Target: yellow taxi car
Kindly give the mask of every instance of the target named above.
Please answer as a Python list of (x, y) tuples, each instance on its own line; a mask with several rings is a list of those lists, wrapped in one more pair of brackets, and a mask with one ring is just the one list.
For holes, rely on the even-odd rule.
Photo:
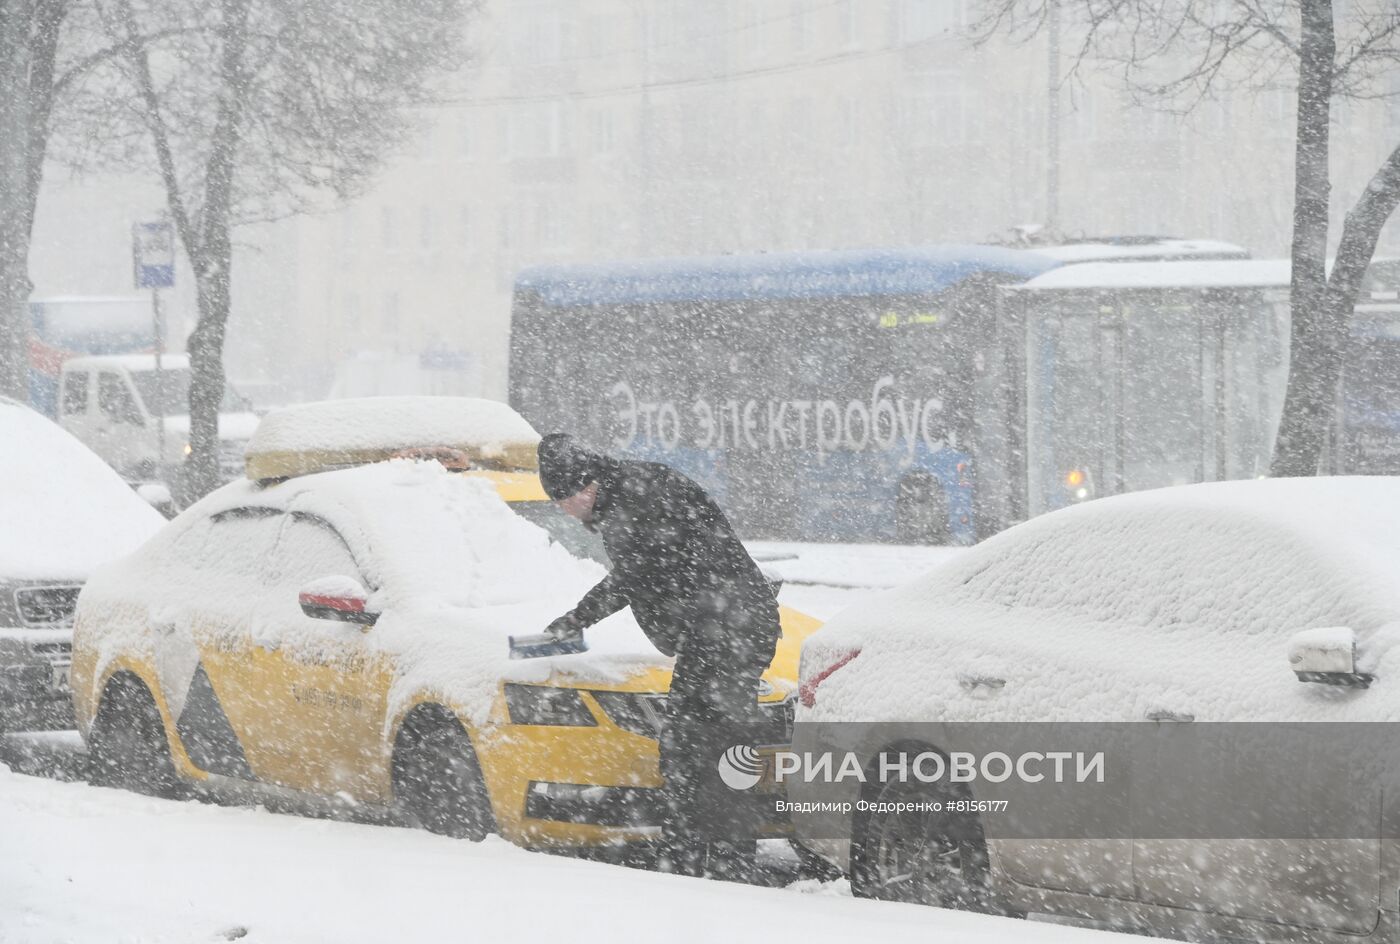
[[(591, 846), (644, 840), (655, 834), (660, 814), (657, 738), (670, 679), (670, 661), (652, 648), (626, 610), (588, 630), (588, 653), (525, 661), (508, 659), (507, 634), (538, 631), (606, 573), (599, 542), (547, 502), (533, 469), (537, 433), (502, 403), (461, 398), (379, 398), (302, 405), (268, 415), (249, 445), (246, 478), (229, 484), (184, 511), (136, 553), (94, 574), (79, 597), (75, 619), (72, 678), (76, 715), (99, 778), (146, 791), (174, 792), (201, 781), (324, 798), (382, 810), (435, 831), (477, 839), (492, 831), (523, 845)], [(758, 700), (775, 742), (789, 734), (800, 645), (818, 621), (784, 608), (782, 639)]]

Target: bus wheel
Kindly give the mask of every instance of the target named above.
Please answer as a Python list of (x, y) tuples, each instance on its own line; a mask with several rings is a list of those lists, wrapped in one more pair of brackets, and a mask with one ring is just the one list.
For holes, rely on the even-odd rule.
[(941, 545), (949, 543), (951, 535), (948, 519), (948, 501), (940, 482), (928, 472), (912, 472), (901, 479), (897, 491), (895, 512), (896, 538), (900, 543)]

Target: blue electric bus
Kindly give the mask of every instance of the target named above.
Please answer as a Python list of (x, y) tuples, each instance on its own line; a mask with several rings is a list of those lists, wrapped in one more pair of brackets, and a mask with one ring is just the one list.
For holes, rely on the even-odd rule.
[(697, 479), (715, 494), (745, 536), (813, 540), (969, 543), (1006, 525), (1005, 482), (981, 478), (979, 457), (1006, 452), (1010, 411), (995, 343), (998, 288), (1021, 283), (1063, 265), (1105, 258), (1244, 257), (1244, 249), (1226, 244), (1139, 237), (1032, 251), (983, 246), (761, 254), (532, 268), (517, 278), (512, 313), (510, 400), (540, 430), (569, 430), (613, 454), (662, 460)]

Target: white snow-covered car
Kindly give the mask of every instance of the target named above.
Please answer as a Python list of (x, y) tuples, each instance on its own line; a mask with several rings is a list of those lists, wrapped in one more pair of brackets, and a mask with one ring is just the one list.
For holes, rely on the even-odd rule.
[[(795, 777), (786, 781), (800, 841), (849, 873), (856, 894), (942, 905), (1055, 914), (1166, 933), (1262, 940), (1395, 940), (1400, 933), (1400, 851), (1393, 820), (1400, 812), (1390, 752), (1367, 749), (1359, 764), (1336, 759), (1347, 736), (1386, 738), (1400, 717), (1400, 479), (1375, 477), (1268, 480), (1203, 484), (1117, 496), (1046, 515), (1009, 530), (869, 604), (836, 616), (804, 644), (793, 750), (798, 757), (852, 756), (863, 777)], [(1117, 731), (1140, 748), (1118, 780), (1120, 791), (1096, 793), (1088, 817), (1124, 824), (1112, 834), (1035, 833), (1053, 807), (1031, 793), (1020, 768), (1002, 783), (984, 772), (955, 785), (935, 758), (990, 757), (984, 739), (1063, 723), (1056, 731)], [(1169, 832), (1160, 822), (1183, 809), (1224, 823), (1223, 832)], [(1320, 831), (1339, 808), (1361, 811), (1346, 832)], [(1277, 777), (1233, 781), (1246, 759)], [(902, 773), (905, 758), (930, 757), (924, 779)], [(1281, 817), (1284, 831), (1255, 833), (1251, 824)], [(1390, 772), (1372, 777), (1372, 760), (1391, 765)]]
[[(184, 511), (142, 550), (94, 575), (79, 598), (72, 675), (77, 722), (103, 779), (140, 789), (159, 790), (200, 782), (300, 801), (340, 800), (397, 814), (436, 831), (478, 839), (489, 830), (526, 845), (597, 846), (650, 839), (664, 814), (656, 749), (672, 668), (625, 610), (587, 630), (588, 653), (511, 661), (507, 635), (537, 632), (570, 607), (607, 572), (600, 541), (549, 502), (535, 474), (537, 433), (505, 404), (465, 398), (392, 397), (307, 404), (270, 413), (249, 444), (247, 478), (228, 484)], [(784, 635), (759, 698), (758, 712), (782, 738), (790, 727), (800, 645), (818, 621), (783, 608)]]
[(71, 701), (68, 687), (73, 613), (80, 587), (95, 568), (135, 549), (165, 524), (161, 516), (129, 488), (103, 461), (53, 422), (20, 403), (0, 398), (0, 729), (71, 723)]

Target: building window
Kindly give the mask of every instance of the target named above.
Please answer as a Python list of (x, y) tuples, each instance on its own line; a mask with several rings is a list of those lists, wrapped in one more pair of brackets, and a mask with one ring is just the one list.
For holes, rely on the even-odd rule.
[(556, 157), (564, 151), (566, 134), (564, 107), (558, 102), (527, 103), (516, 110), (507, 125), (507, 149), (511, 157)]
[(459, 118), (458, 139), (459, 156), (463, 159), (471, 159), (473, 152), (473, 129), (470, 117)]
[(854, 146), (859, 143), (859, 125), (860, 111), (856, 100), (850, 97), (845, 97), (837, 100), (836, 107), (836, 138), (839, 144), (844, 147)]
[(804, 4), (807, 0), (794, 0), (791, 16), (792, 40), (794, 51), (803, 52), (809, 48), (811, 36), (810, 25)]
[(847, 48), (859, 45), (861, 37), (861, 23), (858, 14), (855, 0), (843, 0), (836, 7), (838, 38), (840, 46)]
[(590, 147), (595, 154), (612, 154), (616, 147), (616, 124), (614, 112), (611, 108), (603, 107), (592, 110), (589, 115)]
[(356, 293), (352, 292), (346, 295), (344, 306), (344, 324), (347, 332), (358, 333), (361, 327), (360, 318), (360, 308), (359, 297)]
[(766, 52), (766, 34), (767, 24), (758, 3), (745, 3), (741, 6), (742, 10), (739, 27), (741, 45), (746, 55), (752, 60), (762, 59)]
[(384, 294), (382, 317), (382, 332), (387, 333), (396, 333), (399, 320), (399, 305), (400, 299), (398, 291), (391, 291)]
[(901, 43), (915, 43), (958, 31), (970, 24), (968, 0), (902, 0), (899, 19)]
[(434, 222), (432, 206), (424, 205), (420, 207), (419, 236), (420, 249), (428, 249), (432, 247), (434, 240)]
[(381, 212), (381, 241), (384, 248), (389, 249), (397, 248), (398, 240), (395, 211), (393, 207), (382, 207)]

